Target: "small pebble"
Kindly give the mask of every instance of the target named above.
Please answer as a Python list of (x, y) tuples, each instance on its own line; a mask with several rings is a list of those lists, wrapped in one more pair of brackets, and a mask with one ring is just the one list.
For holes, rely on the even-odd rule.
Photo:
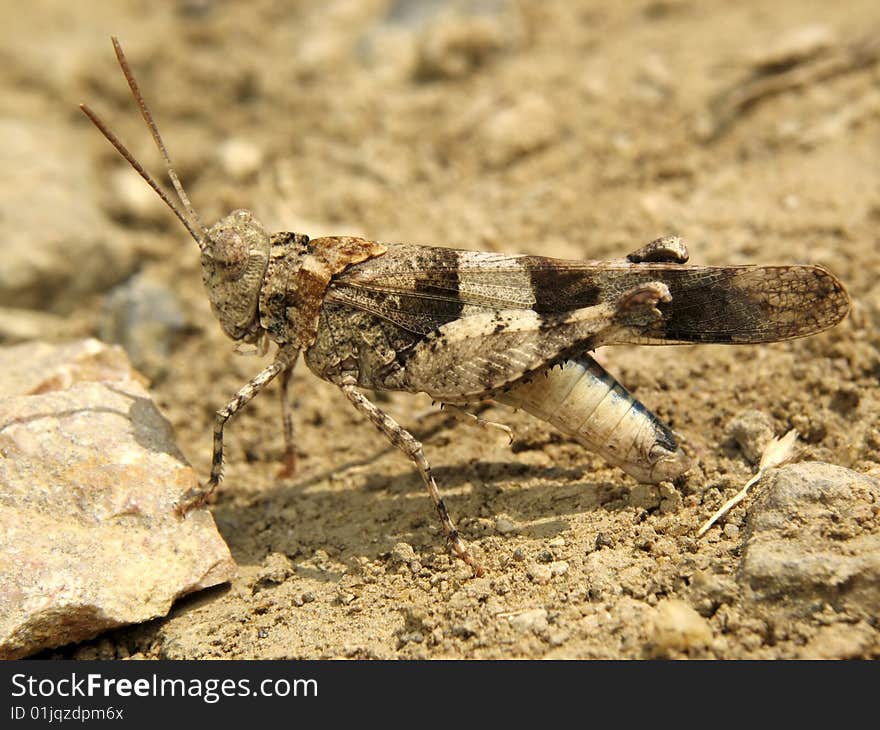
[(648, 510), (658, 508), (661, 502), (659, 489), (656, 485), (644, 484), (637, 484), (631, 489), (629, 497), (629, 504), (634, 507), (642, 508)]
[(266, 583), (279, 584), (284, 582), (293, 572), (293, 564), (285, 554), (277, 552), (273, 552), (266, 557), (262, 568), (258, 575), (258, 581)]
[(528, 567), (527, 572), (532, 581), (538, 584), (545, 584), (549, 582), (553, 575), (552, 571), (549, 565), (534, 563)]
[(774, 39), (772, 43), (762, 48), (752, 50), (750, 54), (753, 66), (763, 70), (790, 66), (816, 56), (830, 48), (838, 41), (833, 28), (819, 24), (813, 24), (791, 28)]
[(390, 554), (391, 561), (396, 564), (404, 564), (408, 565), (417, 559), (413, 547), (406, 542), (400, 542), (393, 547)]
[(549, 634), (548, 641), (551, 646), (557, 647), (561, 646), (567, 642), (570, 636), (569, 632), (562, 630), (556, 630)]
[(224, 173), (233, 180), (240, 181), (251, 177), (258, 172), (263, 163), (263, 151), (251, 141), (240, 138), (231, 138), (220, 144), (217, 150), (217, 156)]
[(114, 191), (114, 196), (111, 200), (111, 204), (115, 211), (140, 222), (155, 224), (166, 222), (165, 217), (167, 213), (161, 205), (156, 205), (156, 194), (136, 176), (132, 175), (129, 167), (123, 163), (117, 166), (110, 176), (108, 187)]
[(682, 505), (682, 496), (675, 488), (671, 482), (664, 482), (659, 485), (659, 490), (661, 498), (660, 507), (661, 514), (671, 514), (679, 511)]
[(758, 464), (766, 447), (773, 437), (773, 426), (770, 417), (761, 411), (752, 409), (741, 412), (728, 423), (726, 430), (726, 435), (735, 441), (748, 461), (752, 464)]
[(496, 168), (507, 166), (519, 158), (550, 145), (558, 138), (560, 131), (561, 110), (536, 93), (528, 93), (507, 108), (502, 108), (483, 123), (479, 148), (487, 164)]
[(549, 563), (553, 561), (554, 557), (553, 553), (550, 550), (544, 549), (539, 552), (537, 557), (537, 561), (541, 563)]
[(142, 274), (137, 274), (113, 289), (104, 299), (98, 322), (98, 334), (103, 341), (121, 344), (137, 369), (151, 378), (157, 378), (166, 372), (168, 360), (187, 321), (177, 297), (160, 282), (151, 279)]
[(517, 525), (505, 516), (497, 516), (495, 522), (495, 528), (498, 533), (503, 535), (517, 531)]
[(705, 647), (712, 642), (712, 632), (708, 622), (688, 604), (678, 599), (667, 599), (659, 603), (654, 610), (653, 622), (650, 634), (656, 656), (664, 656), (675, 651), (687, 651), (691, 649)]
[(401, 643), (414, 643), (421, 644), (424, 640), (424, 636), (422, 632), (418, 631), (414, 631), (412, 632), (406, 633), (400, 636)]
[(471, 638), (478, 635), (478, 631), (475, 625), (469, 621), (465, 621), (465, 622), (454, 625), (451, 630), (453, 635), (465, 639)]
[[(416, 50), (417, 62), (414, 71), (417, 78), (428, 80), (462, 78), (471, 74), (484, 64), (504, 46), (504, 34), (498, 21), (491, 17), (452, 17), (452, 18), (434, 23), (419, 37)], [(396, 3), (403, 6), (407, 3)]]
[(536, 633), (540, 633), (546, 631), (548, 627), (548, 614), (546, 610), (538, 608), (524, 611), (509, 618), (510, 625), (518, 632), (523, 633), (530, 631)]

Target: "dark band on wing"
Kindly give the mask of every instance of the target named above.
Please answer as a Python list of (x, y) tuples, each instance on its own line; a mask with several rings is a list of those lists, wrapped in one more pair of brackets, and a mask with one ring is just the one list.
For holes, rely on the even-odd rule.
[(531, 308), (539, 314), (557, 314), (598, 304), (601, 302), (602, 289), (594, 280), (590, 273), (582, 269), (547, 266), (547, 260), (539, 257), (524, 257), (521, 261), (524, 268), (528, 273), (534, 302)]
[(427, 272), (423, 275), (417, 275), (414, 281), (415, 294), (430, 298), (433, 312), (445, 321), (450, 321), (459, 317), (465, 304), (459, 295), (460, 288), (458, 252), (452, 249), (433, 247), (425, 250), (425, 261), (421, 263), (417, 262), (416, 266)]
[(838, 280), (821, 267), (794, 266), (790, 267), (744, 268), (668, 271), (662, 280), (669, 285), (672, 301), (659, 307), (664, 314), (663, 320), (656, 330), (645, 334), (667, 341), (718, 343), (754, 343), (778, 341), (813, 334), (833, 326), (846, 316), (850, 306), (848, 296)]

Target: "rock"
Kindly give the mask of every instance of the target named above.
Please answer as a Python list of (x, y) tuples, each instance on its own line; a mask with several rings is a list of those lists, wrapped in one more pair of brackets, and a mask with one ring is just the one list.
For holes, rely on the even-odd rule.
[(136, 372), (132, 371), (125, 353), (121, 348), (108, 346), (94, 338), (58, 345), (36, 342), (0, 348), (0, 397), (33, 395), (66, 390), (78, 383), (98, 382), (123, 383), (133, 380), (143, 380)]
[(664, 482), (656, 486), (660, 497), (660, 510), (661, 514), (674, 514), (680, 510), (683, 502), (681, 495), (674, 486), (672, 482)]
[(413, 548), (410, 544), (403, 542), (399, 542), (393, 547), (390, 554), (391, 562), (398, 565), (409, 565), (411, 562), (416, 560), (416, 555)]
[(875, 620), (880, 602), (880, 520), (877, 515), (880, 502), (880, 480), (837, 466), (816, 461), (786, 466), (774, 472), (760, 495), (749, 508), (746, 519), (746, 542), (737, 577), (754, 600), (772, 602), (790, 612), (805, 615), (826, 602), (837, 611), (847, 611), (854, 617)]
[(72, 317), (68, 315), (60, 315), (28, 309), (11, 307), (0, 307), (0, 343), (7, 344), (36, 340), (55, 340), (86, 336), (92, 329), (91, 323), (83, 317)]
[(844, 624), (837, 624), (821, 627), (811, 641), (800, 650), (800, 657), (804, 659), (863, 659), (870, 658), (880, 647), (880, 639), (875, 629), (862, 621), (854, 625)]
[(527, 572), (532, 581), (538, 584), (545, 584), (549, 582), (553, 575), (550, 565), (534, 563), (527, 568)]
[(486, 16), (470, 16), (446, 18), (432, 23), (422, 31), (416, 43), (416, 61), (414, 69), (414, 78), (423, 81), (466, 77), (471, 74), (501, 50), (505, 42), (503, 30), (496, 19)]
[(555, 558), (554, 554), (550, 550), (545, 548), (539, 551), (536, 557), (537, 562), (542, 563), (550, 564)]
[(568, 573), (570, 565), (567, 561), (562, 560), (552, 562), (549, 567), (551, 572), (551, 576), (555, 577), (558, 576), (562, 576)]
[(292, 561), (285, 554), (277, 552), (273, 552), (267, 555), (261, 568), (257, 576), (257, 582), (264, 584), (281, 584), (295, 572)]
[(629, 504), (634, 507), (648, 510), (655, 509), (660, 506), (661, 500), (660, 491), (658, 485), (646, 484), (637, 484), (632, 487), (629, 496)]
[(738, 525), (729, 522), (724, 525), (723, 532), (725, 536), (729, 539), (734, 540), (738, 540), (740, 533), (740, 529)]
[(770, 71), (784, 69), (815, 57), (831, 48), (837, 41), (836, 34), (830, 26), (818, 24), (795, 27), (789, 30), (777, 38), (771, 46), (751, 51), (751, 64), (757, 69), (763, 71)]
[(712, 642), (713, 636), (708, 622), (686, 603), (677, 599), (667, 599), (662, 601), (655, 607), (650, 627), (649, 634), (653, 652), (657, 656), (666, 656), (675, 652), (685, 652), (706, 647)]
[(537, 608), (524, 611), (509, 617), (509, 623), (517, 632), (524, 633), (530, 631), (537, 634), (545, 632), (548, 628), (548, 612), (544, 609)]
[(495, 518), (495, 528), (498, 533), (502, 535), (509, 534), (516, 531), (518, 528), (516, 524), (506, 516), (500, 515)]
[(738, 587), (732, 577), (725, 575), (720, 575), (697, 569), (692, 575), (689, 596), (689, 603), (702, 615), (706, 617), (713, 615), (720, 605), (725, 603), (730, 604), (736, 601), (738, 593)]
[(505, 167), (520, 158), (548, 146), (556, 140), (560, 133), (559, 110), (553, 106), (543, 97), (533, 93), (528, 93), (509, 106), (500, 110), (486, 120), (481, 127), (479, 148), (487, 165), (493, 168)]
[(37, 343), (0, 349), (0, 553), (0, 658), (18, 658), (40, 650), (90, 638), (110, 628), (163, 616), (177, 597), (229, 580), (236, 567), (207, 510), (196, 510), (181, 520), (173, 510), (180, 495), (196, 485), (196, 475), (174, 444), (172, 428), (156, 408), (121, 349), (87, 340), (55, 347)]
[(175, 295), (162, 285), (138, 274), (111, 291), (104, 301), (99, 324), (99, 334), (102, 340), (122, 345), (135, 367), (150, 378), (157, 378), (164, 374), (175, 340), (183, 329), (186, 319)]
[(230, 138), (219, 145), (216, 153), (221, 166), (227, 177), (234, 181), (240, 182), (252, 177), (258, 173), (263, 163), (264, 157), (263, 150), (247, 138)]
[(759, 463), (766, 447), (774, 436), (773, 425), (768, 415), (758, 410), (746, 410), (739, 414), (730, 421), (726, 429), (726, 436), (734, 440), (750, 463), (754, 465)]
[(112, 234), (112, 226), (95, 201), (99, 196), (90, 194), (89, 182), (95, 180), (81, 149), (67, 141), (69, 130), (56, 126), (49, 119), (38, 125), (7, 118), (0, 120), (0, 169), (14, 170), (0, 196), (0, 218), (3, 222), (3, 264), (0, 268), (0, 306), (36, 309), (63, 313), (76, 307), (84, 295), (103, 290), (128, 277), (136, 264), (133, 242)]

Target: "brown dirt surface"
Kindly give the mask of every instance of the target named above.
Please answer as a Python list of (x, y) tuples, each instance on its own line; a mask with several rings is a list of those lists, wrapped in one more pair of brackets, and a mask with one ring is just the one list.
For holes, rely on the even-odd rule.
[[(88, 172), (69, 194), (74, 203), (101, 203), (107, 234), (136, 251), (139, 272), (173, 292), (187, 320), (149, 388), (176, 430), (179, 445), (201, 475), (209, 473), (213, 413), (268, 361), (235, 354), (209, 311), (193, 241), (75, 108), (84, 100), (99, 111), (149, 169), (163, 169), (116, 65), (108, 36), (119, 35), (195, 207), (208, 222), (239, 206), (251, 209), (269, 229), (585, 259), (618, 258), (660, 235), (679, 234), (689, 243), (692, 264), (817, 263), (845, 281), (855, 308), (840, 327), (808, 339), (762, 346), (616, 347), (598, 352), (606, 367), (677, 432), (695, 467), (676, 489), (643, 487), (530, 416), (493, 406), (482, 415), (513, 428), (515, 443), (436, 415), (423, 396), (377, 394), (378, 403), (422, 440), (451, 513), (487, 572), (480, 579), (448, 554), (418, 473), (334, 388), (301, 366), (293, 378), (299, 463), (294, 478), (276, 479), (283, 442), (276, 385), (256, 400), (227, 428), (226, 475), (212, 512), (241, 570), (232, 584), (180, 601), (167, 618), (117, 631), (50, 656), (174, 658), (724, 658), (871, 657), (880, 653), (878, 624), (825, 601), (797, 613), (749, 597), (739, 578), (751, 498), (698, 541), (700, 524), (743, 485), (755, 470), (729, 433), (738, 415), (760, 410), (777, 436), (794, 427), (801, 433), (801, 455), (880, 477), (880, 237), (880, 50), (870, 42), (880, 28), (877, 0), (748, 2), (678, 0), (443, 3), (426, 0), (333, 0), (327, 3), (223, 2), (118, 3), (33, 1), (6, 19), (2, 33), (4, 115), (43, 130)], [(105, 289), (52, 312), (53, 338), (97, 332)]]

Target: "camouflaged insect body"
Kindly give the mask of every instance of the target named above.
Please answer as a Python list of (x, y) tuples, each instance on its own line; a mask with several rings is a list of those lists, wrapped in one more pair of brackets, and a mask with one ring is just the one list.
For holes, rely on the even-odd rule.
[(689, 266), (686, 246), (675, 236), (656, 240), (618, 261), (569, 261), (536, 256), (508, 255), (402, 243), (383, 243), (347, 236), (318, 238), (288, 232), (269, 234), (248, 210), (235, 211), (210, 228), (203, 228), (179, 181), (118, 41), (112, 39), (121, 68), (161, 153), (184, 210), (178, 208), (92, 110), (81, 109), (175, 213), (200, 247), (204, 287), (223, 331), (235, 341), (264, 345), (269, 339), (279, 346), (274, 359), (215, 414), (211, 475), (207, 484), (182, 496), (180, 514), (204, 503), (222, 477), (224, 425), (275, 377), (281, 382), (286, 477), (295, 467), (293, 417), (288, 387), (300, 353), (314, 374), (337, 385), (351, 403), (413, 461), (427, 488), (452, 551), (480, 574), (482, 570), (453, 525), (420, 442), (360, 391), (366, 389), (426, 393), (482, 426), (494, 426), (467, 412), (467, 405), (489, 400), (525, 410), (551, 424), (639, 480), (654, 483), (682, 475), (689, 463), (671, 430), (622, 387), (588, 354), (598, 346), (615, 344), (764, 343), (811, 335), (839, 323), (849, 310), (849, 299), (839, 280), (819, 266)]

